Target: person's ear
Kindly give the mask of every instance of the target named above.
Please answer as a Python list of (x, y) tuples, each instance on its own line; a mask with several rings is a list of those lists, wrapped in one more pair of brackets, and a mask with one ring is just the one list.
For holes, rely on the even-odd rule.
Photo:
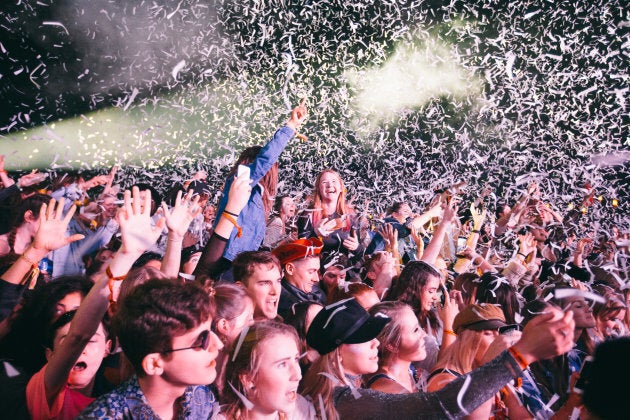
[(240, 380), (242, 386), (246, 393), (248, 393), (253, 390), (255, 389), (255, 385), (251, 377), (248, 373), (243, 373), (239, 374), (239, 382)]
[(286, 264), (284, 269), (285, 273), (289, 275), (293, 275), (295, 271), (295, 267), (293, 263), (290, 262)]
[(38, 218), (34, 216), (33, 212), (31, 210), (27, 210), (24, 214), (24, 220), (27, 222), (35, 222), (39, 219)]
[(159, 376), (163, 374), (164, 368), (164, 361), (159, 353), (151, 353), (147, 355), (142, 359), (141, 365), (144, 371), (148, 375), (154, 375)]
[(51, 361), (49, 360), (51, 359), (53, 354), (53, 350), (47, 347), (45, 349), (45, 356), (47, 361)]
[(230, 329), (229, 326), (229, 321), (224, 318), (220, 318), (216, 323), (216, 332), (220, 334), (225, 336), (228, 335)]
[(106, 341), (105, 346), (103, 357), (104, 358), (111, 354), (113, 341), (110, 339)]

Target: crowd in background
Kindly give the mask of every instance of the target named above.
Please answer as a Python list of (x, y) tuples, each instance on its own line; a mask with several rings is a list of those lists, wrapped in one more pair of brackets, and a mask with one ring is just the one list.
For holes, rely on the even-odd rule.
[[(620, 418), (623, 412), (623, 387), (610, 387), (610, 374), (624, 378), (629, 362), (618, 356), (628, 349), (630, 329), (629, 232), (588, 229), (581, 221), (581, 210), (593, 202), (593, 189), (586, 185), (583, 201), (567, 213), (542, 200), (538, 185), (531, 182), (518, 198), (506, 197), (495, 210), (487, 204), (491, 189), (479, 191), (471, 202), (463, 202), (464, 182), (436, 191), (431, 202), (393, 201), (384, 215), (351, 203), (342, 176), (331, 168), (314, 175), (313, 190), (296, 197), (277, 193), (282, 174), (277, 160), (306, 117), (306, 107), (301, 103), (267, 144), (243, 150), (222, 186), (207, 185), (204, 171), (167, 191), (158, 192), (150, 184), (116, 185), (116, 170), (86, 180), (78, 172), (57, 172), (51, 180), (36, 171), (13, 180), (4, 169), (4, 157), (0, 158), (0, 356), (3, 360), (1, 410), (15, 418), (329, 418), (383, 418), (395, 411), (402, 418)], [(582, 366), (595, 356), (593, 369), (581, 378)], [(217, 203), (209, 201), (215, 190), (223, 190)]]

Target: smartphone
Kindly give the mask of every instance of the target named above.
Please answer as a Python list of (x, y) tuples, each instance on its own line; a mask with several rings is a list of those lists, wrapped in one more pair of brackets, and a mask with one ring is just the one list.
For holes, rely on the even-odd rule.
[(587, 356), (584, 360), (580, 371), (580, 375), (577, 381), (574, 386), (573, 391), (578, 394), (582, 394), (590, 379), (592, 363), (593, 359), (592, 356)]
[(448, 290), (445, 285), (442, 285), (441, 287), (440, 302), (442, 306), (445, 304), (446, 299), (449, 294)]
[(250, 179), (250, 169), (248, 166), (244, 165), (238, 165), (237, 176), (238, 177), (240, 178), (242, 175), (246, 175), (248, 179), (249, 177)]
[(457, 242), (457, 249), (456, 253), (458, 254), (462, 252), (466, 247), (467, 239), (466, 237), (458, 237)]

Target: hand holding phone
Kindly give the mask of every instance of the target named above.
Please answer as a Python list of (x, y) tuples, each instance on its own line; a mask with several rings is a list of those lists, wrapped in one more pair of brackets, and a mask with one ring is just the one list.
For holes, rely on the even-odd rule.
[(247, 178), (250, 178), (250, 169), (248, 166), (244, 165), (238, 165), (237, 176), (239, 178), (246, 174)]

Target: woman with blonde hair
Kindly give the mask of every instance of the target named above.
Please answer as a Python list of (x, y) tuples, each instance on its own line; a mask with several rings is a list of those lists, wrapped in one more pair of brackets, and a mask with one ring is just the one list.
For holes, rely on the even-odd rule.
[(412, 363), (423, 360), (427, 355), (424, 338), (426, 334), (419, 325), (418, 320), (410, 306), (402, 302), (394, 301), (389, 301), (376, 304), (368, 311), (374, 316), (381, 314), (385, 315), (391, 319), (378, 336), (379, 344), (379, 370), (367, 381), (366, 387), (387, 393), (408, 393), (422, 390), (420, 376)]
[(321, 418), (332, 420), (340, 418), (387, 418), (393, 414), (401, 418), (457, 418), (465, 415), (490, 398), (511, 380), (520, 376), (529, 363), (554, 356), (571, 348), (573, 335), (572, 312), (561, 317), (549, 314), (538, 317), (523, 333), (522, 339), (508, 350), (497, 352), (496, 357), (483, 366), (455, 380), (437, 392), (431, 393), (418, 392), (399, 394), (389, 394), (373, 390), (361, 388), (362, 375), (376, 372), (378, 368), (378, 342), (377, 337), (390, 319), (381, 315), (372, 317), (352, 298), (325, 307), (316, 315), (307, 333), (307, 343), (322, 355), (310, 368), (301, 384), (302, 393), (311, 398)]
[(324, 244), (322, 251), (322, 261), (324, 265), (334, 260), (335, 256), (340, 253), (349, 257), (349, 263), (353, 264), (361, 260), (364, 251), (358, 237), (358, 221), (355, 211), (346, 201), (347, 192), (343, 181), (339, 173), (331, 169), (324, 169), (316, 178), (311, 206), (298, 217), (298, 238), (321, 237)]
[(276, 419), (311, 419), (314, 415), (314, 410), (311, 404), (297, 393), (299, 382), (302, 377), (299, 362), (300, 354), (298, 337), (294, 328), (276, 321), (262, 321), (254, 324), (242, 333), (232, 353), (226, 369), (226, 381), (222, 395), (223, 404), (221, 415), (224, 419), (236, 420), (269, 418)]
[[(490, 304), (471, 304), (458, 313), (453, 323), (453, 328), (457, 336), (456, 340), (442, 353), (428, 379), (428, 391), (432, 392), (441, 389), (449, 383), (483, 365), (486, 360), (486, 352), (499, 335), (499, 328), (507, 326), (503, 312), (498, 305)], [(503, 403), (495, 395), (494, 399), (490, 398), (468, 415), (466, 419), (486, 419), (491, 417), (493, 403), (500, 407), (504, 407)], [(516, 406), (520, 406), (515, 395), (511, 394), (510, 407), (510, 414), (516, 415), (517, 410)], [(516, 418), (531, 417), (525, 408)], [(516, 331), (512, 341), (517, 341), (520, 337), (520, 332)]]

